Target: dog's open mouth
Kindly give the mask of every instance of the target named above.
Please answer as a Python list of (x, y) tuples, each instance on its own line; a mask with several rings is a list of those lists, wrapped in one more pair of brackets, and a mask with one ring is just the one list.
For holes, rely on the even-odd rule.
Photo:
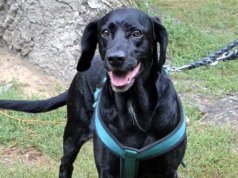
[(119, 92), (123, 92), (127, 90), (133, 85), (135, 78), (139, 72), (140, 71), (141, 63), (138, 63), (131, 71), (127, 72), (116, 71), (112, 71), (108, 72), (110, 79), (113, 90)]

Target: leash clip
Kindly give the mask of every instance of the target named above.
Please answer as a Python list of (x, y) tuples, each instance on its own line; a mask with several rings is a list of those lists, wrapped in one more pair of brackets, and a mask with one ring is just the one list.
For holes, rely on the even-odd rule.
[(236, 48), (236, 50), (228, 52), (223, 53), (220, 57), (219, 57), (212, 63), (209, 65), (215, 65), (220, 61), (224, 61), (229, 60), (229, 58), (233, 56), (233, 55), (237, 53), (238, 50)]
[(164, 69), (168, 74), (170, 71), (175, 72), (182, 72), (182, 70), (188, 68), (189, 66), (190, 65), (185, 65), (181, 67), (171, 67), (170, 65), (166, 65), (165, 67), (164, 65)]

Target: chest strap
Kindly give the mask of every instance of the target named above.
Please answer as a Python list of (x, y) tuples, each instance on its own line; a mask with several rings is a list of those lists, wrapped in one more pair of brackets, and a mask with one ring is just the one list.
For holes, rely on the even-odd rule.
[(147, 146), (140, 149), (133, 148), (122, 145), (111, 133), (106, 127), (101, 118), (99, 109), (100, 103), (100, 97), (101, 89), (96, 89), (95, 96), (96, 102), (94, 103), (95, 111), (94, 115), (95, 119), (95, 129), (98, 136), (105, 146), (112, 152), (120, 158), (120, 178), (135, 178), (137, 171), (138, 165), (138, 161), (142, 159), (146, 159), (158, 156), (163, 154), (171, 150), (177, 146), (183, 139), (185, 135), (186, 131), (186, 125), (185, 116), (182, 109), (181, 103), (179, 103), (180, 109), (181, 119), (179, 123), (175, 129), (169, 134), (163, 138)]

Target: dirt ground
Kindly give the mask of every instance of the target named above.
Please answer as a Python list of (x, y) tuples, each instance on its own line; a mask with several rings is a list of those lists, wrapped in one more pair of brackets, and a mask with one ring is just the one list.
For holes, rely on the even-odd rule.
[(40, 96), (45, 96), (47, 97), (52, 96), (55, 94), (57, 85), (61, 86), (66, 86), (66, 83), (57, 79), (54, 77), (46, 74), (36, 69), (36, 67), (35, 67), (23, 60), (18, 56), (9, 52), (7, 49), (1, 48), (0, 49), (0, 75), (1, 73), (0, 82), (0, 93), (2, 89), (3, 90), (7, 90), (10, 89), (13, 83), (15, 82), (20, 85), (21, 85), (24, 90), (23, 91), (25, 94), (30, 96), (36, 94)]
[[(5, 49), (0, 48), (0, 91), (9, 89), (15, 81), (22, 86), (23, 86), (24, 90), (23, 92), (28, 95), (36, 94), (38, 95), (47, 97), (55, 95), (55, 88), (57, 83), (62, 86), (66, 86), (65, 83), (51, 76), (39, 71), (34, 67), (30, 65), (19, 57)], [(194, 100), (199, 106), (199, 108), (203, 115), (202, 122), (206, 122), (208, 124), (217, 124), (215, 125), (227, 124), (238, 125), (238, 94), (230, 94), (230, 95), (220, 99), (216, 100), (210, 100), (210, 99), (195, 95), (193, 96)], [(47, 158), (38, 151), (33, 148), (29, 148), (24, 150), (21, 150), (17, 148), (6, 148), (0, 145), (0, 152), (7, 154), (0, 154), (0, 159), (2, 163), (10, 164), (17, 160), (21, 160), (26, 163), (33, 164), (42, 164), (42, 162), (47, 162)], [(187, 96), (186, 95), (182, 95), (182, 98)]]
[(3, 146), (0, 145), (0, 157), (1, 161), (0, 162), (9, 166), (9, 168), (13, 167), (14, 163), (18, 161), (23, 163), (25, 164), (38, 166), (41, 165), (50, 165), (50, 159), (48, 158), (39, 151), (32, 147), (29, 147), (25, 149), (21, 149), (13, 147), (11, 148), (7, 148)]
[[(194, 100), (192, 101), (198, 105), (199, 110), (203, 116), (202, 117), (199, 121), (210, 125), (217, 125), (219, 126), (228, 124), (229, 125), (238, 126), (238, 95), (237, 93), (233, 93), (224, 97), (217, 99), (216, 100), (209, 97), (205, 97), (197, 94), (193, 94), (193, 96), (188, 96)], [(187, 97), (188, 97), (186, 93), (181, 95), (182, 101)]]

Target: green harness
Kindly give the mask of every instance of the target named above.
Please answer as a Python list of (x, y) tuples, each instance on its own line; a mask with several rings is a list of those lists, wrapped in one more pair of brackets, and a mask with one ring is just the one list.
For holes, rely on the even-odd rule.
[(135, 178), (137, 171), (139, 160), (146, 159), (158, 156), (163, 154), (171, 150), (177, 146), (183, 139), (186, 133), (186, 126), (185, 115), (184, 115), (181, 103), (179, 103), (180, 109), (181, 119), (179, 123), (175, 129), (169, 134), (165, 137), (141, 149), (132, 148), (122, 145), (111, 133), (106, 127), (101, 118), (100, 112), (99, 107), (100, 109), (100, 103), (101, 89), (97, 89), (94, 95), (95, 101), (94, 105), (95, 109), (94, 117), (95, 121), (95, 129), (98, 136), (105, 146), (112, 152), (116, 155), (120, 157), (120, 178)]

